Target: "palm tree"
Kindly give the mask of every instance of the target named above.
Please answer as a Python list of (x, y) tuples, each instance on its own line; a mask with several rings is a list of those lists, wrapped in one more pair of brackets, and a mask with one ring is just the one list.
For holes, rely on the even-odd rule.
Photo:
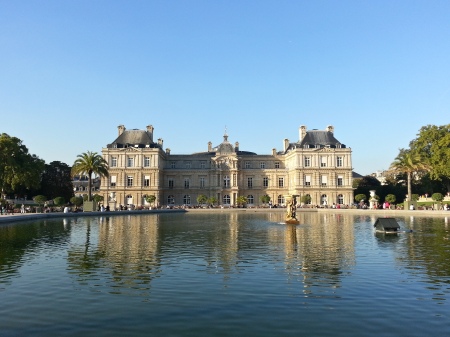
[(411, 201), (412, 199), (411, 185), (412, 175), (417, 173), (429, 171), (430, 167), (424, 160), (422, 156), (418, 153), (412, 152), (411, 150), (401, 149), (400, 148), (400, 152), (391, 165), (391, 170), (392, 170), (398, 173), (403, 173), (407, 175), (407, 189), (408, 193), (407, 197), (407, 201)]
[(91, 201), (92, 174), (96, 174), (100, 177), (106, 176), (105, 177), (109, 176), (108, 169), (108, 164), (100, 155), (95, 152), (88, 151), (87, 153), (83, 153), (80, 155), (78, 155), (73, 165), (71, 172), (73, 176), (78, 175), (87, 175), (88, 179), (88, 201)]

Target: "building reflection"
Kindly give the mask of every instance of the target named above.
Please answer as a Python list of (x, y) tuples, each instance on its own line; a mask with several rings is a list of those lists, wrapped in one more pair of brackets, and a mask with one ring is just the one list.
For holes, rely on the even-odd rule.
[(283, 228), (274, 228), (270, 236), (277, 242), (280, 230), (284, 234), (285, 270), (289, 281), (293, 282), (297, 281), (303, 283), (303, 294), (309, 294), (313, 293), (313, 288), (318, 286), (332, 288), (340, 287), (342, 275), (348, 272), (355, 264), (354, 229), (354, 216), (344, 214), (302, 213), (297, 215), (300, 225), (287, 225)]

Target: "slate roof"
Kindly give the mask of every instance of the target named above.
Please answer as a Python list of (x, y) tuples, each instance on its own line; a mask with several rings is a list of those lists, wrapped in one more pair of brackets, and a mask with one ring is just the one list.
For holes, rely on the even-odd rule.
[(134, 130), (126, 130), (115, 140), (110, 144), (107, 145), (107, 148), (117, 148), (134, 147), (143, 148), (147, 147), (154, 148), (161, 148), (161, 145), (157, 144), (152, 141), (152, 136), (150, 132), (142, 130), (132, 129)]
[(321, 148), (325, 147), (334, 148), (346, 148), (346, 146), (338, 141), (334, 136), (333, 132), (328, 131), (316, 130), (311, 130), (306, 132), (306, 134), (303, 139), (298, 142), (294, 143), (290, 143), (288, 147), (285, 152), (285, 153), (292, 149), (299, 148)]

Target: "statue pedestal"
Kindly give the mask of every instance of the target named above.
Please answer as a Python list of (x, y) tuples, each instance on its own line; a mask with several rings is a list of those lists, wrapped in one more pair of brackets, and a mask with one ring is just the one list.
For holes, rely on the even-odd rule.
[(287, 224), (299, 224), (299, 221), (297, 219), (293, 218), (289, 219), (286, 219), (285, 222)]

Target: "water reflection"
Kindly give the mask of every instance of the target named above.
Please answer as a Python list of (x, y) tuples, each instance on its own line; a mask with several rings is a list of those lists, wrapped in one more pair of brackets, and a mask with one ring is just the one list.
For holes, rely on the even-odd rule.
[(0, 284), (9, 284), (12, 278), (18, 276), (18, 269), (37, 254), (49, 254), (59, 249), (67, 253), (67, 272), (81, 286), (86, 286), (93, 290), (118, 294), (134, 293), (146, 297), (151, 296), (153, 281), (159, 278), (172, 281), (176, 277), (195, 278), (218, 274), (221, 278), (223, 287), (228, 287), (231, 279), (243, 274), (253, 273), (264, 275), (264, 270), (275, 270), (283, 273), (285, 282), (291, 285), (291, 295), (328, 297), (339, 296), (336, 290), (342, 287), (343, 280), (351, 276), (357, 265), (356, 250), (361, 251), (367, 264), (377, 260), (376, 255), (385, 250), (394, 254), (396, 263), (412, 275), (427, 278), (426, 282), (438, 287), (437, 293), (448, 292), (450, 245), (447, 218), (430, 218), (408, 217), (397, 219), (403, 230), (413, 232), (393, 235), (374, 235), (373, 228), (376, 216), (302, 212), (298, 214), (300, 225), (287, 225), (283, 223), (284, 213), (246, 213), (231, 212), (227, 213), (138, 215), (93, 218), (64, 219), (0, 227)]

